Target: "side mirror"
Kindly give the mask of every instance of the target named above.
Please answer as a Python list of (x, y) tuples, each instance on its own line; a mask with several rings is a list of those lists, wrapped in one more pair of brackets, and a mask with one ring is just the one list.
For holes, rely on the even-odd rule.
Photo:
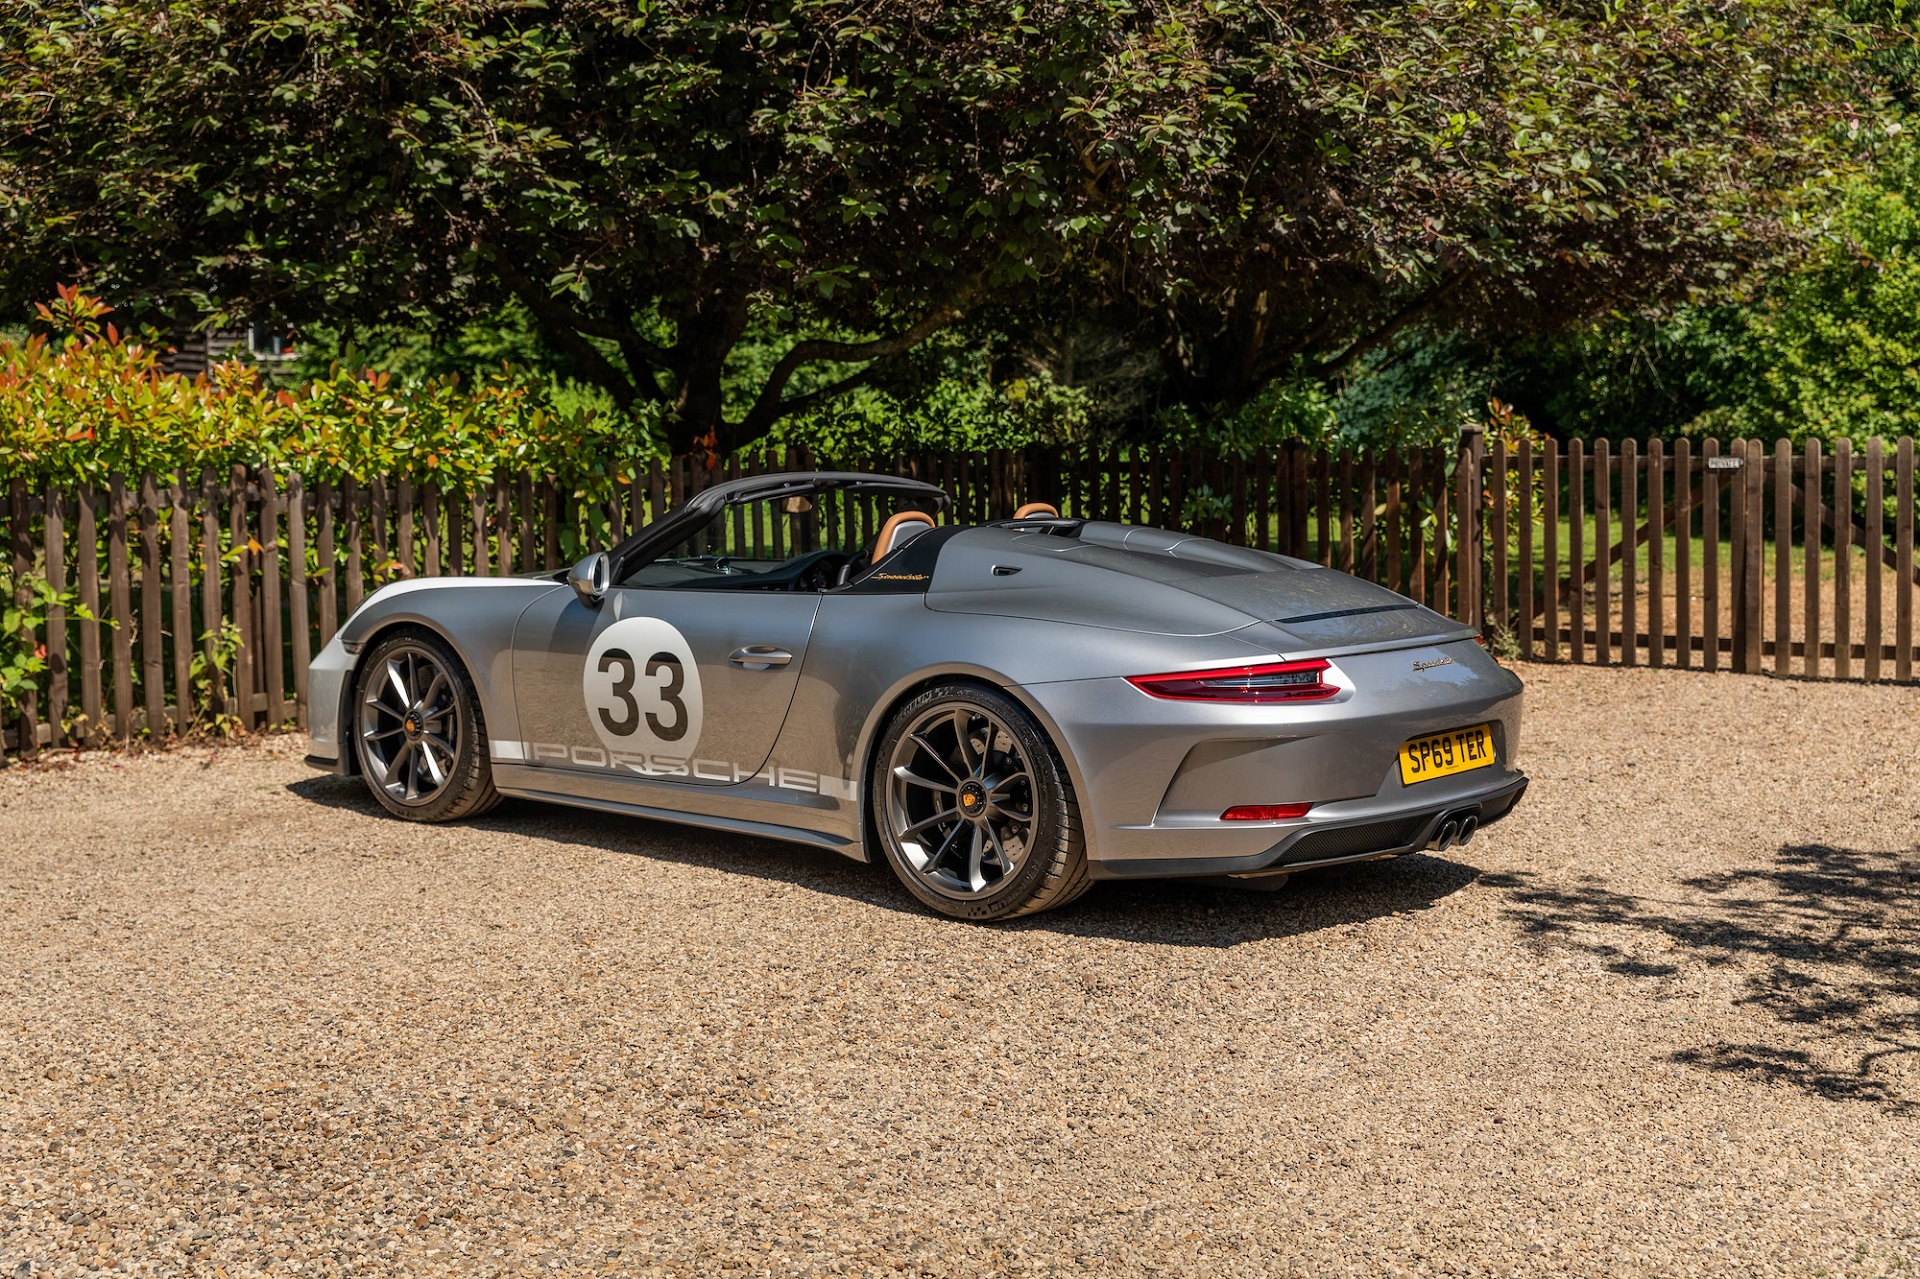
[(605, 552), (594, 552), (577, 562), (569, 572), (568, 582), (582, 603), (591, 608), (599, 605), (610, 586), (611, 560)]

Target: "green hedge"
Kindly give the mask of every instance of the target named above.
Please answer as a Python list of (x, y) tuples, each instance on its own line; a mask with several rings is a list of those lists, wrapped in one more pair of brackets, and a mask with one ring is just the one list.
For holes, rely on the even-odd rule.
[(31, 484), (104, 482), (109, 474), (222, 472), (234, 465), (267, 466), (314, 481), (401, 473), (450, 491), (505, 474), (537, 473), (591, 497), (605, 497), (632, 468), (658, 452), (643, 424), (590, 409), (556, 409), (541, 384), (510, 368), (467, 383), (456, 377), (404, 383), (383, 373), (332, 372), (293, 391), (265, 386), (251, 369), (235, 363), (192, 379), (162, 372), (155, 347), (123, 336), (102, 319), (108, 308), (74, 289), (63, 289), (57, 302), (40, 308), (41, 319), (60, 336), (0, 340), (0, 484), (21, 477)]

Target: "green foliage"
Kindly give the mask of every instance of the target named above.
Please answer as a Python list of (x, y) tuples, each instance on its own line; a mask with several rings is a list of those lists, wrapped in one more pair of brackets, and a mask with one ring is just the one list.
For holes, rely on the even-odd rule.
[[(604, 388), (616, 406), (645, 405), (674, 448), (744, 442), (872, 382), (934, 335), (981, 314), (1038, 315), (1072, 299), (1108, 314), (1164, 360), (1163, 402), (1231, 415), (1277, 380), (1347, 374), (1419, 325), (1513, 335), (1728, 286), (1794, 252), (1820, 229), (1803, 196), (1845, 165), (1852, 143), (1833, 123), (1866, 99), (1848, 55), (1862, 34), (1819, 0), (1420, 1), (1386, 6), (1240, 0), (556, 0), (545, 4), (358, 5), (331, 0), (18, 0), (0, 23), (0, 305), (75, 279), (164, 320), (241, 315), (366, 333), (383, 324), (459, 326), (516, 301), (575, 376)], [(1282, 394), (1255, 426), (1315, 410)], [(759, 333), (771, 358), (734, 358)]]
[(1515, 401), (1559, 436), (1592, 439), (1644, 438), (1677, 434), (1703, 413), (1726, 404), (1737, 375), (1746, 311), (1738, 306), (1681, 307), (1665, 315), (1618, 316), (1550, 338), (1533, 340), (1477, 357), (1501, 397)]
[(1867, 92), (1847, 79), (1856, 32), (1824, 5), (1761, 1), (1731, 6), (1674, 0), (1599, 6), (1433, 0), (1414, 4), (1285, 8), (1284, 30), (1254, 54), (1260, 108), (1224, 166), (1235, 175), (1233, 205), (1209, 209), (1222, 222), (1181, 257), (1178, 288), (1123, 260), (1130, 296), (1157, 321), (1184, 401), (1236, 406), (1307, 361), (1314, 375), (1345, 374), (1416, 327), (1503, 339), (1560, 327), (1597, 314), (1716, 293), (1789, 259), (1819, 231), (1818, 195), (1852, 147), (1839, 121)]
[(1849, 192), (1842, 223), (1844, 239), (1817, 268), (1783, 281), (1744, 317), (1724, 408), (1703, 414), (1689, 429), (1770, 439), (1849, 436), (1857, 440), (1920, 434), (1920, 147), (1908, 144), (1887, 159), (1871, 180), (1862, 180)]
[(454, 376), (408, 383), (386, 374), (338, 369), (297, 389), (272, 389), (241, 365), (221, 366), (197, 380), (163, 374), (151, 345), (127, 339), (104, 321), (102, 304), (68, 287), (42, 318), (66, 330), (63, 336), (35, 335), (23, 343), (0, 342), (0, 478), (104, 484), (110, 474), (225, 472), (234, 465), (274, 467), (315, 481), (403, 472), (450, 490), (530, 471), (552, 477), (583, 495), (602, 498), (655, 449), (636, 442), (633, 420), (556, 404), (540, 383), (506, 367), (470, 384)]
[(980, 347), (967, 348), (955, 340), (936, 340), (920, 353), (907, 375), (877, 386), (859, 388), (838, 399), (778, 423), (768, 439), (776, 445), (807, 445), (822, 457), (849, 458), (920, 449), (972, 451), (1037, 444), (1069, 447), (1089, 442), (1094, 432), (1086, 392), (1058, 384), (1042, 370), (995, 381), (988, 352)]
[(238, 625), (230, 619), (222, 619), (218, 630), (203, 632), (191, 661), (190, 676), (197, 712), (189, 732), (225, 737), (244, 732), (244, 720), (224, 708), (232, 705), (233, 693), (231, 676), (242, 640)]
[[(318, 0), (27, 0), (0, 19), (0, 180), (16, 197), (0, 203), (0, 232), (13, 244), (0, 292), (37, 297), (63, 277), (170, 312), (276, 314), (296, 323), (389, 323), (406, 316), (484, 314), (515, 298), (616, 401), (661, 403), (681, 446), (706, 431), (748, 440), (811, 399), (792, 379), (809, 364), (837, 369), (900, 354), (990, 298), (1021, 289), (1104, 238), (1151, 253), (1210, 232), (1194, 201), (1247, 117), (1247, 72), (1221, 75), (1213, 41), (1223, 24), (1246, 34), (1250, 16), (1187, 0), (1136, 7), (1122, 0), (1031, 5), (1004, 0), (791, 3), (583, 0), (547, 5), (412, 5), (401, 22), (382, 8)], [(790, 340), (740, 421), (724, 418), (720, 382), (728, 354), (755, 318), (777, 324)]]
[(22, 698), (37, 687), (36, 677), (47, 668), (46, 646), (35, 638), (45, 625), (50, 611), (63, 608), (79, 620), (98, 620), (71, 592), (56, 591), (45, 579), (31, 575), (17, 580), (9, 570), (0, 575), (0, 640), (0, 717), (16, 711)]
[(1882, 144), (1878, 166), (1847, 185), (1833, 215), (1833, 232), (1824, 252), (1802, 270), (1777, 277), (1745, 304), (1679, 308), (1665, 316), (1617, 317), (1606, 323), (1479, 357), (1499, 395), (1513, 400), (1560, 435), (1588, 438), (1683, 434), (1774, 439), (1895, 437), (1920, 433), (1920, 186), (1920, 149), (1899, 131)]

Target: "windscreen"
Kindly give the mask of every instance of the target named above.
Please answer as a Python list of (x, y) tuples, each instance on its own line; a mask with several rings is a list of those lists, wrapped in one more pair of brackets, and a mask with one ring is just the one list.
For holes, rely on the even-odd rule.
[(734, 502), (624, 578), (622, 585), (667, 588), (738, 589), (783, 589), (791, 585), (794, 571), (822, 562), (835, 566), (863, 561), (886, 518), (901, 510), (931, 509), (932, 503), (897, 493), (828, 489), (816, 492)]

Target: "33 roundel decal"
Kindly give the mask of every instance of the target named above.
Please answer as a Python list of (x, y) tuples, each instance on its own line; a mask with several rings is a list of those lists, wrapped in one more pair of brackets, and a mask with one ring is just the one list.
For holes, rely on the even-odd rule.
[(658, 618), (634, 617), (614, 622), (597, 635), (587, 655), (583, 677), (584, 700), (593, 729), (610, 752), (660, 751), (683, 757), (690, 755), (702, 732), (703, 706), (699, 672), (685, 637), (669, 623)]

